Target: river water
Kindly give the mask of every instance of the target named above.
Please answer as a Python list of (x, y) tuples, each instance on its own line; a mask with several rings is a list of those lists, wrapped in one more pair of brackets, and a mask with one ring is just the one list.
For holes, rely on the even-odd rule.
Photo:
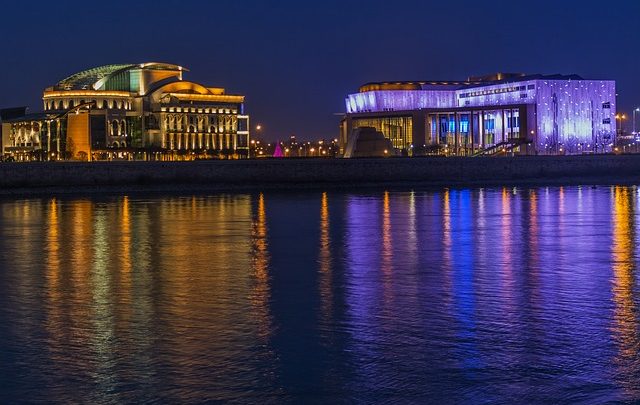
[(246, 403), (423, 402), (443, 403), (639, 401), (640, 397), (640, 287), (638, 272), (640, 228), (640, 189), (631, 186), (414, 190), (273, 192), (186, 196), (149, 195), (0, 199), (0, 397), (5, 403), (19, 400), (102, 403), (149, 401), (186, 402), (229, 400)]

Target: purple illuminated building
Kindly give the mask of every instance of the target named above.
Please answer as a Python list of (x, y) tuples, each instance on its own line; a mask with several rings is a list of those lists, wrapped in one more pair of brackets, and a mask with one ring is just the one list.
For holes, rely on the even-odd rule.
[(398, 154), (410, 155), (435, 154), (468, 156), (472, 155), (505, 153), (528, 154), (563, 154), (598, 153), (610, 151), (616, 135), (616, 81), (606, 80), (586, 80), (578, 76), (506, 74), (499, 73), (491, 76), (470, 78), (466, 81), (398, 82), (370, 83), (362, 86), (357, 93), (348, 95), (346, 99), (346, 114), (341, 124), (340, 144), (343, 151), (347, 151), (349, 142), (355, 142), (351, 135), (359, 127), (372, 127), (381, 132), (391, 141)]

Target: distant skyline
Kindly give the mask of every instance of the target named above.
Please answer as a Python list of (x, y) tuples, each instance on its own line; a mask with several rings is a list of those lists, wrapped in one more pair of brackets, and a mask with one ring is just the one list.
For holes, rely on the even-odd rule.
[(505, 72), (578, 74), (586, 78), (616, 80), (618, 88), (618, 109), (629, 114), (627, 126), (631, 128), (631, 110), (640, 104), (640, 3), (624, 1), (543, 1), (531, 2), (503, 1), (483, 2), (464, 0), (451, 2), (326, 0), (321, 2), (271, 1), (200, 2), (196, 1), (121, 1), (80, 3), (63, 0), (55, 3), (27, 1), (3, 4), (4, 21), (0, 28), (3, 46), (0, 82), (0, 108), (25, 105), (33, 112), (40, 111), (42, 90), (69, 75), (84, 69), (105, 64), (156, 61), (180, 64), (190, 69), (185, 78), (246, 96), (246, 105), (254, 126), (260, 123), (266, 140), (285, 139), (294, 134), (301, 140), (337, 137), (339, 117), (334, 114), (344, 112), (344, 97), (366, 82), (406, 80), (462, 80), (469, 76)]

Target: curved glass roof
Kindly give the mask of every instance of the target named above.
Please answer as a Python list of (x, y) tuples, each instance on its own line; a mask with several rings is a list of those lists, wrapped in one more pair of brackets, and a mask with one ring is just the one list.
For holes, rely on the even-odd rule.
[(120, 72), (132, 69), (169, 70), (183, 71), (187, 70), (180, 66), (171, 64), (151, 62), (153, 63), (129, 64), (115, 64), (96, 67), (79, 72), (68, 77), (58, 82), (54, 87), (55, 90), (98, 90), (105, 82), (108, 77)]
[(63, 90), (94, 90), (93, 85), (100, 80), (120, 70), (130, 68), (136, 66), (131, 64), (115, 64), (111, 65), (107, 65), (93, 68), (82, 71), (68, 77), (62, 80), (55, 85), (56, 89)]

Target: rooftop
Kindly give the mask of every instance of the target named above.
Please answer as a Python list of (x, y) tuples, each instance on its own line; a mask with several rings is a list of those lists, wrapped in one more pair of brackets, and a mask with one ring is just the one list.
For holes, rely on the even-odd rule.
[(382, 90), (412, 90), (443, 89), (454, 90), (472, 86), (476, 87), (532, 80), (584, 80), (581, 76), (573, 74), (569, 75), (555, 74), (549, 75), (535, 74), (529, 75), (522, 73), (497, 73), (489, 75), (469, 77), (467, 80), (441, 81), (408, 81), (372, 82), (364, 84), (359, 88), (359, 92), (364, 92)]
[(114, 64), (101, 66), (88, 69), (74, 74), (60, 81), (54, 86), (52, 90), (99, 90), (109, 78), (119, 73), (135, 69), (154, 70), (179, 71), (186, 71), (187, 69), (177, 65), (163, 63), (149, 62), (151, 63), (129, 64)]

